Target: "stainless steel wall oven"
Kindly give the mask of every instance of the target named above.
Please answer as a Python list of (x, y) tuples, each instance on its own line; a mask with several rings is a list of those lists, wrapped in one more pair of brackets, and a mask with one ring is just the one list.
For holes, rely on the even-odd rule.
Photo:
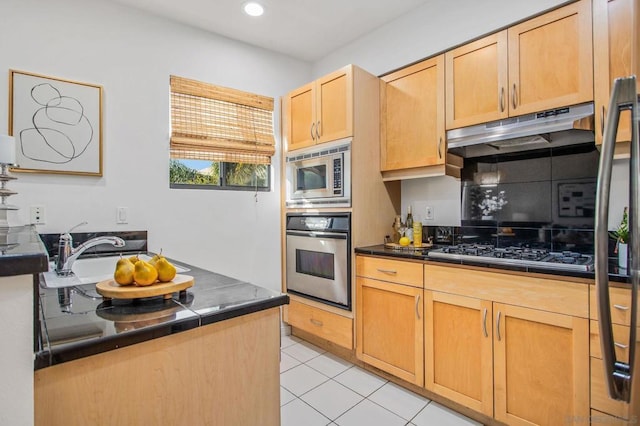
[(351, 311), (351, 213), (324, 213), (320, 214), (302, 213), (288, 213), (286, 219), (286, 284), (288, 292), (345, 309)]

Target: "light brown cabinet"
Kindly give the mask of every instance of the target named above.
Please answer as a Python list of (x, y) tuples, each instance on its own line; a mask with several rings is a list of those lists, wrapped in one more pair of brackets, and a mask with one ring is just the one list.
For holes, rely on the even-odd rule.
[(283, 306), (283, 320), (290, 325), (304, 331), (336, 344), (347, 349), (353, 349), (353, 319), (312, 306), (296, 300), (291, 300), (289, 305)]
[[(640, 57), (638, 56), (640, 44), (640, 30), (636, 27), (640, 21), (640, 0), (593, 0), (593, 32), (594, 54), (594, 82), (596, 138), (596, 143), (601, 144), (612, 84), (615, 78), (637, 75), (640, 70)], [(629, 142), (631, 137), (630, 126), (630, 111), (621, 112), (617, 142)]]
[(448, 267), (430, 264), (425, 267), (425, 388), (509, 425), (562, 424), (569, 418), (589, 418), (589, 339), (587, 311), (588, 289), (586, 285), (546, 279)]
[(446, 151), (444, 128), (444, 55), (440, 55), (382, 77), (381, 96), (381, 171), (385, 172), (444, 164)]
[[(596, 293), (593, 285), (590, 290), (590, 323), (591, 357), (590, 361), (591, 369), (590, 385), (591, 397), (591, 408), (600, 412), (629, 421), (632, 409), (629, 404), (611, 399), (608, 394), (605, 381), (605, 375), (600, 343), (600, 336)], [(629, 346), (631, 311), (631, 292), (629, 288), (611, 287), (609, 291), (613, 338), (617, 360), (627, 363), (629, 362)], [(640, 339), (637, 346), (636, 350), (640, 350)], [(636, 331), (639, 340), (640, 338), (640, 330)]]
[[(356, 353), (358, 359), (407, 381), (420, 386), (424, 385), (424, 350), (423, 343), (424, 339), (422, 291), (422, 276), (420, 275), (419, 285), (399, 284), (393, 277), (404, 274), (406, 265), (413, 265), (421, 270), (421, 265), (407, 262), (381, 260), (357, 255), (356, 302), (356, 334), (357, 338)], [(370, 270), (381, 270), (389, 279), (384, 281), (359, 275), (368, 268)]]
[(286, 123), (287, 148), (289, 151), (331, 141), (353, 136), (353, 66), (349, 65), (303, 86), (286, 95), (286, 112), (288, 119)]
[(425, 388), (447, 398), (488, 416), (493, 416), (493, 348), (492, 305), (489, 301), (452, 294), (425, 290)]
[(581, 0), (513, 26), (505, 30), (446, 53), (446, 64), (447, 110), (446, 123), (447, 129), (457, 128), (503, 118), (531, 113), (586, 102), (593, 100), (593, 66), (591, 4), (589, 0)]

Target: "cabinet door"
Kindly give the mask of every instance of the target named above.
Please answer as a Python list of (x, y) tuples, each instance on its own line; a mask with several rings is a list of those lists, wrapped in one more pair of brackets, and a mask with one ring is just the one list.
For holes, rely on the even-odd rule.
[(353, 76), (352, 67), (348, 66), (321, 78), (316, 81), (316, 106), (315, 129), (318, 143), (327, 142), (351, 136), (353, 136)]
[(577, 419), (586, 419), (589, 414), (589, 332), (587, 319), (509, 305), (494, 303), (493, 311), (495, 324), (494, 339), (495, 419), (511, 425), (537, 424), (541, 425), (564, 424)]
[(357, 335), (356, 354), (360, 360), (405, 380), (420, 386), (424, 385), (424, 349), (422, 289), (413, 287), (357, 277), (356, 313)]
[(440, 55), (388, 75), (381, 79), (387, 83), (383, 85), (381, 100), (381, 170), (385, 171), (444, 164), (444, 157), (446, 149), (444, 135), (444, 55)]
[(492, 303), (489, 301), (426, 290), (425, 295), (425, 388), (488, 416), (493, 416), (493, 365), (492, 342), (493, 335), (492, 318)]
[(445, 54), (446, 86), (446, 130), (500, 119), (508, 116), (507, 47), (507, 31), (505, 30), (450, 51)]
[[(609, 105), (610, 92), (613, 79), (637, 74), (640, 69), (638, 53), (638, 47), (640, 43), (638, 39), (640, 31), (634, 26), (634, 19), (640, 23), (640, 0), (593, 0), (594, 75), (595, 103), (596, 143), (601, 145), (604, 126), (604, 121)], [(630, 111), (625, 111), (621, 113), (618, 134), (618, 141), (629, 142), (631, 137), (630, 124)], [(635, 54), (636, 63), (631, 62)]]
[(508, 35), (510, 116), (515, 116), (553, 108), (576, 104), (593, 100), (593, 63), (591, 9), (589, 0), (581, 0), (509, 28)]
[(314, 83), (310, 83), (300, 88), (295, 90), (288, 95), (287, 106), (287, 132), (288, 144), (287, 149), (292, 150), (309, 146), (314, 145), (316, 140), (315, 127), (315, 111), (314, 90), (313, 92)]

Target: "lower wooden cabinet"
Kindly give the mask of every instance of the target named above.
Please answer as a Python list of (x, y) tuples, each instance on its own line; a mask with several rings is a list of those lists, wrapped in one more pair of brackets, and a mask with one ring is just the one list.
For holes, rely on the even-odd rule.
[(549, 425), (573, 423), (573, 419), (586, 419), (589, 414), (589, 342), (588, 319), (498, 303), (493, 303), (494, 328), (494, 369), (495, 419), (511, 425)]
[(574, 416), (586, 418), (589, 414), (588, 373), (588, 320), (565, 315), (446, 293), (425, 290), (425, 388), (510, 425), (539, 425), (562, 424)]
[(394, 375), (408, 382), (423, 386), (424, 382), (424, 346), (422, 288), (387, 282), (357, 276), (356, 291), (356, 354), (359, 359), (371, 365)]
[(492, 303), (488, 301), (451, 294), (426, 290), (424, 307), (425, 317), (425, 388), (488, 416), (493, 416), (493, 352)]
[(339, 315), (295, 300), (291, 300), (289, 305), (285, 305), (283, 309), (284, 313), (283, 319), (287, 323), (292, 326), (305, 331), (343, 347), (349, 349), (353, 349), (353, 319)]

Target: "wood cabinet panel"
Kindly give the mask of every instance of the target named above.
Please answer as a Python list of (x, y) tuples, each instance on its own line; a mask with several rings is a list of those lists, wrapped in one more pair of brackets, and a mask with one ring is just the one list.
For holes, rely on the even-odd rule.
[[(612, 325), (614, 343), (617, 361), (618, 360), (628, 363), (629, 357), (629, 339), (630, 327), (616, 324)], [(598, 321), (590, 320), (590, 356), (597, 358), (602, 359), (601, 345), (600, 340), (599, 325)], [(636, 334), (640, 336), (640, 332)]]
[(446, 89), (446, 130), (496, 120), (508, 117), (507, 45), (507, 31), (504, 30), (445, 53)]
[[(613, 324), (617, 324), (629, 326), (631, 318), (631, 290), (626, 288), (610, 287), (609, 290), (609, 298), (611, 314)], [(596, 286), (590, 286), (589, 303), (590, 309), (590, 318), (596, 320), (599, 318), (597, 302)], [(638, 324), (640, 324), (640, 313), (638, 313)]]
[(422, 289), (403, 285), (390, 283), (358, 277), (356, 292), (356, 313), (357, 335), (356, 354), (359, 359), (409, 382), (422, 386), (424, 382), (424, 335), (422, 295)]
[(605, 382), (605, 377), (603, 361), (601, 359), (590, 357), (591, 373), (590, 377), (591, 383), (591, 407), (602, 412), (607, 413), (616, 417), (629, 420), (629, 405), (621, 401), (614, 400), (609, 397)]
[(319, 137), (318, 143), (327, 142), (347, 137), (353, 135), (353, 90), (352, 73), (346, 70), (342, 69), (317, 80), (318, 91), (317, 100), (317, 132), (320, 136)]
[(510, 115), (519, 115), (586, 102), (593, 100), (593, 65), (591, 3), (587, 0), (581, 0), (509, 28), (508, 35)]
[(419, 263), (375, 257), (358, 256), (356, 262), (356, 275), (378, 280), (387, 281), (416, 287), (423, 288), (423, 264)]
[[(608, 107), (612, 83), (615, 78), (624, 77), (636, 74), (640, 71), (640, 58), (638, 54), (640, 32), (634, 22), (640, 23), (640, 0), (593, 0), (594, 72), (596, 143), (601, 145), (604, 127), (604, 123)], [(630, 111), (622, 111), (618, 131), (618, 142), (629, 142), (631, 138), (630, 125)]]
[(424, 271), (425, 281), (425, 288), (472, 297), (554, 312), (561, 312), (568, 315), (587, 318), (589, 313), (588, 304), (589, 285), (546, 278), (498, 273), (477, 269), (467, 269), (427, 264)]
[(495, 381), (495, 418), (509, 424), (561, 424), (566, 421), (568, 415), (578, 418), (586, 418), (589, 414), (589, 377), (588, 320), (554, 313), (495, 303), (493, 311), (495, 324), (494, 351)]
[(313, 96), (313, 82), (295, 90), (289, 94), (288, 109), (287, 113), (289, 118), (288, 122), (289, 126), (288, 149), (292, 150), (303, 147), (313, 145), (315, 142), (311, 127), (314, 120), (315, 108)]
[(493, 329), (491, 325), (492, 317), (492, 303), (488, 301), (431, 291), (425, 291), (425, 388), (436, 393), (489, 416), (493, 416), (493, 353), (492, 349)]
[(353, 349), (353, 320), (349, 318), (304, 304), (297, 301), (291, 300), (289, 305), (284, 307), (285, 312), (284, 316), (284, 320), (292, 326), (308, 332), (348, 349)]
[(384, 83), (381, 92), (381, 171), (389, 171), (444, 164), (445, 153), (444, 116), (444, 54), (435, 57), (382, 77)]
[(349, 65), (290, 92), (286, 97), (285, 103), (286, 107), (285, 132), (287, 140), (286, 150), (290, 151), (322, 143), (353, 136), (353, 76), (354, 72), (353, 66)]
[(38, 370), (34, 374), (35, 425), (168, 425), (195, 424), (228, 425), (280, 425), (279, 386), (279, 307), (239, 317)]

